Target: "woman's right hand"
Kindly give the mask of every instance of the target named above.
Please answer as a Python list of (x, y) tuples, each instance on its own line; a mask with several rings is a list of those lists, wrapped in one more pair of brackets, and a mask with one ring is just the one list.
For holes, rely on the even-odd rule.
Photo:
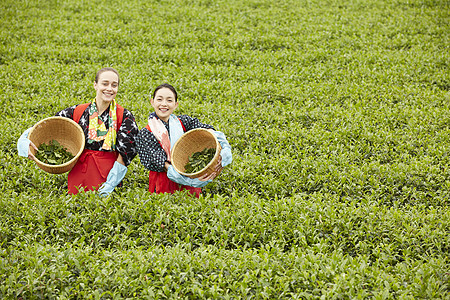
[(28, 135), (31, 129), (31, 127), (24, 131), (23, 133), (20, 137), (17, 143), (17, 148), (19, 156), (26, 157), (30, 159), (34, 160), (35, 158), (30, 149), (30, 144), (37, 152), (37, 147), (28, 139)]
[[(28, 158), (31, 160), (36, 160), (36, 158), (32, 153), (30, 148), (28, 151)], [(33, 142), (30, 141), (30, 146), (32, 146), (37, 152), (38, 150), (38, 149)]]

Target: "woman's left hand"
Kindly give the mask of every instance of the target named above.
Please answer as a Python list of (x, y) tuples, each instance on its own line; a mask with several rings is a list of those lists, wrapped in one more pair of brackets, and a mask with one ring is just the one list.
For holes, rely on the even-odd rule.
[(222, 165), (222, 157), (220, 154), (219, 157), (218, 162), (215, 168), (215, 172), (218, 174), (222, 171), (224, 167)]
[(200, 179), (198, 180), (203, 181), (212, 180), (216, 178), (219, 173), (220, 175), (220, 173), (223, 169), (221, 162), (222, 160), (221, 156), (219, 156), (218, 162), (216, 166), (215, 167), (214, 172), (205, 174), (206, 175), (201, 176), (196, 179)]

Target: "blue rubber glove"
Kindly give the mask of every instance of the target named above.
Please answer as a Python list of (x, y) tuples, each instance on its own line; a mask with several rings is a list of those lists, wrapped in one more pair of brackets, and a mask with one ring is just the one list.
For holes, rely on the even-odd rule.
[(232, 156), (231, 147), (226, 138), (224, 133), (219, 131), (214, 131), (214, 133), (218, 140), (222, 148), (221, 152), (220, 154), (222, 158), (222, 163), (221, 161), (222, 167), (228, 166), (227, 165), (231, 164), (232, 160)]
[(106, 197), (110, 194), (111, 194), (115, 187), (122, 181), (125, 176), (127, 172), (127, 167), (123, 165), (116, 161), (113, 166), (113, 167), (108, 174), (106, 182), (102, 184), (102, 185), (98, 190), (100, 196), (102, 197)]
[(172, 165), (170, 165), (168, 169), (167, 174), (168, 178), (173, 181), (180, 184), (198, 188), (198, 187), (202, 187), (207, 185), (208, 183), (212, 182), (212, 180), (202, 181), (198, 179), (194, 178), (190, 178), (185, 176), (178, 173)]
[(28, 138), (28, 135), (31, 129), (32, 128), (28, 128), (27, 130), (23, 132), (23, 133), (18, 140), (17, 144), (18, 154), (19, 156), (28, 157), (29, 147), (31, 142)]

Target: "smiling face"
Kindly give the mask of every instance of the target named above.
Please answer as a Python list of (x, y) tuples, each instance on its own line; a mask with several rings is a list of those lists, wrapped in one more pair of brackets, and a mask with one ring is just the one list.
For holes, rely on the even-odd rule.
[(94, 83), (94, 87), (96, 91), (96, 102), (110, 103), (115, 97), (118, 91), (119, 81), (118, 75), (112, 71), (105, 71), (98, 76), (98, 80)]
[(156, 114), (159, 118), (165, 122), (168, 122), (170, 116), (178, 106), (178, 102), (176, 100), (175, 94), (168, 88), (161, 88), (157, 90), (154, 96), (151, 100), (151, 104), (154, 109)]

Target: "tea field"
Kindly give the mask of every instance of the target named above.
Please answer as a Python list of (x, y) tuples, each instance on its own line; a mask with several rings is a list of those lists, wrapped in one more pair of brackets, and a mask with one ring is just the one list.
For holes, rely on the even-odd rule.
[[(67, 0), (2, 0), (0, 4), (0, 136), (0, 299), (398, 299), (450, 299), (450, 91), (450, 3), (445, 0), (216, 0), (83, 1)], [(233, 161), (215, 181), (205, 187), (199, 200), (182, 193), (171, 195), (150, 195), (147, 190), (148, 174), (137, 157), (130, 166), (123, 186), (107, 199), (90, 192), (67, 196), (67, 174), (53, 175), (43, 172), (32, 162), (17, 155), (16, 143), (23, 130), (73, 104), (88, 102), (94, 98), (93, 80), (96, 70), (111, 65), (122, 75), (117, 101), (133, 113), (141, 129), (151, 111), (149, 95), (156, 86), (167, 81), (178, 89), (180, 103), (177, 113), (191, 115), (225, 133), (233, 148)]]

